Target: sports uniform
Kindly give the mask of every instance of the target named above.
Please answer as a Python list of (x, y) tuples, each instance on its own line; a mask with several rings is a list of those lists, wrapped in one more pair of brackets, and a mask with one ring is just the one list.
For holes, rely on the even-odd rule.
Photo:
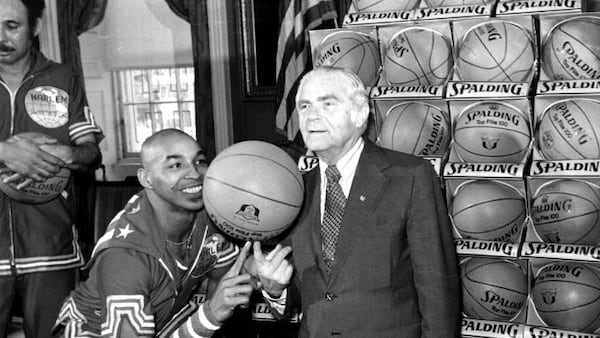
[[(74, 286), (76, 273), (73, 269), (83, 264), (83, 258), (77, 243), (77, 234), (73, 223), (74, 203), (73, 187), (71, 183), (57, 198), (42, 204), (24, 204), (11, 199), (0, 191), (0, 305), (0, 337), (9, 319), (11, 305), (18, 294), (22, 299), (26, 327), (32, 325), (43, 328), (44, 333), (49, 330), (64, 298)], [(68, 67), (48, 60), (39, 51), (32, 49), (30, 69), (14, 93), (0, 77), (0, 141), (4, 141), (16, 134), (24, 132), (40, 132), (57, 139), (60, 144), (73, 145), (81, 137), (94, 133), (99, 140), (103, 135), (89, 111), (82, 85)], [(33, 333), (37, 337), (46, 337), (41, 333)], [(53, 290), (52, 294), (48, 294), (48, 290)]]
[[(202, 305), (188, 304), (191, 297), (203, 280), (215, 269), (228, 269), (239, 253), (237, 246), (228, 242), (211, 224), (205, 211), (199, 212), (195, 223), (186, 241), (176, 244), (171, 244), (157, 222), (145, 191), (141, 191), (130, 199), (124, 209), (117, 214), (108, 227), (105, 235), (100, 238), (92, 254), (89, 278), (74, 290), (64, 304), (57, 321), (57, 325), (65, 325), (65, 337), (116, 337), (119, 333), (121, 321), (127, 319), (138, 335), (154, 336), (167, 325), (170, 334), (177, 329), (182, 337), (199, 335), (208, 336), (218, 328), (218, 323)], [(169, 321), (175, 321), (178, 325), (168, 325)], [(178, 312), (183, 315), (175, 316)]]

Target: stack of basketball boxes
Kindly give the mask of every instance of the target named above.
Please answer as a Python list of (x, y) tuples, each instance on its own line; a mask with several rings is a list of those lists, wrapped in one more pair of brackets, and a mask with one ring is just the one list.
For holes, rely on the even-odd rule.
[(600, 257), (600, 189), (600, 80), (600, 70), (600, 22), (595, 13), (583, 13), (586, 0), (526, 0), (491, 2), (472, 0), (428, 0), (403, 2), (391, 0), (354, 0), (342, 28), (309, 32), (313, 66), (336, 66), (353, 70), (370, 88), (374, 116), (367, 136), (384, 147), (421, 156), (429, 160), (443, 181), (460, 261), (463, 290), (462, 337), (600, 337), (591, 333), (600, 327), (600, 273), (592, 266)]
[(525, 337), (551, 336), (562, 337), (596, 337), (600, 327), (600, 251), (600, 149), (600, 64), (600, 18), (597, 13), (561, 12), (539, 14), (540, 74), (534, 99), (535, 145), (528, 177), (528, 195), (532, 225), (528, 230), (521, 251), (521, 256), (528, 259), (530, 267), (530, 292)]
[(528, 223), (526, 198), (525, 167), (532, 148), (532, 109), (529, 97), (537, 63), (536, 29), (532, 15), (515, 15), (503, 17), (477, 18), (453, 21), (453, 34), (455, 45), (455, 68), (452, 80), (448, 83), (446, 93), (449, 104), (453, 136), (448, 161), (444, 168), (448, 207), (457, 238), (457, 250), (460, 260), (463, 301), (463, 336), (476, 337), (515, 337), (520, 335), (525, 322), (528, 291), (527, 262), (517, 257), (521, 240)]

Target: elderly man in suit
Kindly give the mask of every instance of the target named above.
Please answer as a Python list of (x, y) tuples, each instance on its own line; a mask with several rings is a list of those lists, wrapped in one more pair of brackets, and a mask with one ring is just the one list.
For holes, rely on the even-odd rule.
[[(318, 158), (305, 174), (306, 198), (298, 222), (287, 237), (268, 254), (262, 253), (260, 243), (253, 243), (256, 267), (265, 295), (275, 314), (283, 315), (299, 302), (303, 314), (299, 337), (366, 337), (389, 338), (414, 337), (449, 338), (459, 336), (459, 287), (455, 249), (445, 203), (436, 174), (429, 162), (414, 156), (377, 147), (362, 136), (366, 128), (369, 114), (368, 93), (356, 74), (340, 69), (327, 67), (312, 70), (301, 80), (296, 100), (301, 132), (307, 148)], [(292, 251), (292, 260), (286, 259)]]

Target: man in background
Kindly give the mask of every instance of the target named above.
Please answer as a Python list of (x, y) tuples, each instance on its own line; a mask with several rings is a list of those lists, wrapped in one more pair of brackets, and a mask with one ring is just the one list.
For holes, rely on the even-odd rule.
[[(254, 258), (264, 293), (276, 315), (286, 314), (299, 303), (303, 314), (299, 337), (338, 337), (419, 338), (457, 337), (459, 330), (459, 283), (453, 236), (438, 178), (429, 162), (414, 156), (377, 147), (362, 136), (366, 128), (369, 114), (368, 93), (359, 78), (353, 73), (337, 68), (322, 67), (309, 71), (300, 82), (296, 102), (302, 136), (307, 147), (318, 159), (305, 169), (305, 202), (297, 223), (283, 243), (290, 246), (277, 245), (267, 256), (261, 252), (260, 243), (254, 243)], [(292, 250), (293, 266), (286, 258)]]
[[(0, 0), (0, 166), (6, 182), (19, 182), (19, 189), (53, 177), (64, 167), (76, 170), (94, 169), (101, 163), (101, 156), (97, 143), (103, 137), (100, 128), (96, 125), (88, 107), (82, 85), (66, 66), (51, 62), (32, 45), (39, 32), (44, 0)], [(5, 335), (13, 304), (20, 303), (23, 313), (25, 336), (33, 338), (50, 337), (51, 328), (64, 299), (75, 285), (77, 268), (83, 264), (83, 257), (79, 248), (74, 223), (74, 192), (72, 183), (57, 197), (46, 203), (36, 204), (21, 203), (0, 192), (0, 305), (0, 337)], [(42, 136), (32, 138), (20, 137), (22, 132), (37, 132)]]

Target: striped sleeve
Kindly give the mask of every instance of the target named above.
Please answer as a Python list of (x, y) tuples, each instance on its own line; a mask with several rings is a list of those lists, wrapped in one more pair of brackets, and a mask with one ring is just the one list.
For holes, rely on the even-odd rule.
[(240, 252), (240, 248), (236, 245), (230, 242), (226, 242), (219, 253), (219, 256), (214, 268), (219, 268), (226, 267), (232, 265), (238, 256)]
[(83, 87), (78, 77), (73, 76), (70, 90), (69, 111), (69, 137), (72, 142), (85, 135), (92, 133), (96, 135), (98, 142), (104, 137), (102, 130), (97, 124), (92, 113), (91, 113)]
[(221, 327), (220, 324), (214, 324), (218, 322), (211, 313), (208, 303), (203, 303), (198, 307), (195, 303), (190, 303), (180, 311), (165, 327), (157, 337), (161, 338), (166, 337), (180, 338), (187, 337), (197, 338), (206, 337), (210, 337)]

